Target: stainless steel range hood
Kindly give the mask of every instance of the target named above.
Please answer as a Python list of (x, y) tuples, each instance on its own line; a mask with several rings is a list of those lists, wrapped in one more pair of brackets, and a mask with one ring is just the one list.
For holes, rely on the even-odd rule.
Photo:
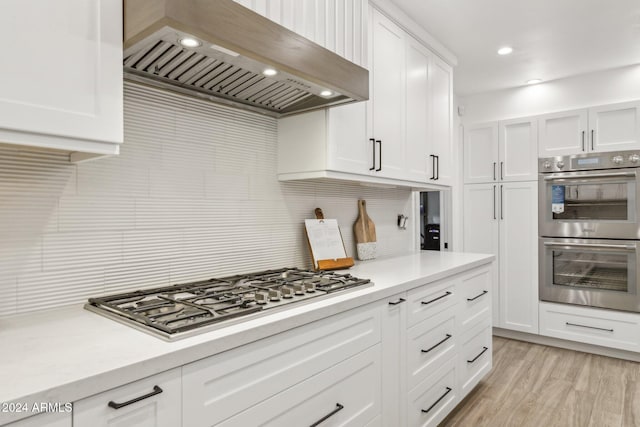
[[(256, 111), (277, 117), (338, 104), (368, 99), (368, 71), (299, 35), (230, 0), (124, 0), (124, 66), (126, 78), (152, 85)], [(182, 44), (190, 38), (195, 39), (196, 46), (186, 47)], [(278, 72), (273, 76), (267, 76), (263, 73), (268, 67)]]

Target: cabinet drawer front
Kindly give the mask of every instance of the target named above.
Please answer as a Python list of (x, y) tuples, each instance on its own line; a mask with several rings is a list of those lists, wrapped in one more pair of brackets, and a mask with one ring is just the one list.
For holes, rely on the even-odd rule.
[[(181, 369), (177, 368), (86, 398), (74, 403), (73, 408), (73, 426), (78, 427), (97, 427), (101, 426), (118, 427), (157, 427), (161, 426), (172, 427), (181, 425)], [(117, 409), (113, 407), (121, 404), (125, 404)]]
[(426, 377), (437, 371), (446, 361), (454, 359), (454, 355), (457, 350), (455, 332), (455, 316), (452, 310), (447, 310), (412, 327), (408, 332), (407, 358), (408, 380), (408, 386), (410, 390)]
[(434, 284), (429, 284), (412, 290), (408, 292), (409, 307), (408, 320), (409, 326), (413, 326), (419, 322), (453, 306), (456, 302), (455, 287), (454, 282), (450, 281), (447, 281)]
[(43, 413), (12, 423), (6, 425), (6, 427), (72, 427), (72, 418), (71, 413)]
[(491, 316), (491, 302), (493, 297), (492, 280), (492, 272), (491, 268), (484, 268), (473, 271), (474, 272), (462, 278), (458, 289), (462, 302), (462, 308), (460, 312), (460, 321), (461, 331), (465, 332), (476, 325), (482, 320)]
[(640, 351), (640, 314), (633, 313), (617, 312), (587, 307), (540, 303), (540, 331), (542, 335), (619, 349), (634, 351)]
[(460, 384), (461, 396), (464, 396), (472, 390), (477, 384), (492, 368), (492, 331), (490, 319), (487, 319), (479, 326), (466, 334), (462, 337), (460, 357)]
[(194, 426), (215, 424), (243, 411), (284, 390), (380, 342), (381, 312), (379, 305), (352, 311), (291, 330), (190, 364), (183, 367), (183, 391), (184, 425)]
[(437, 426), (456, 405), (459, 401), (456, 380), (456, 368), (455, 361), (451, 360), (438, 370), (434, 375), (430, 376), (409, 392), (408, 399), (408, 425), (413, 426)]
[(344, 425), (361, 426), (371, 422), (380, 415), (381, 404), (380, 400), (381, 390), (380, 380), (381, 368), (381, 358), (380, 345), (376, 345), (274, 396), (227, 420), (219, 425), (227, 427), (235, 426), (244, 427), (252, 425), (271, 426), (307, 426), (316, 423), (322, 427)]

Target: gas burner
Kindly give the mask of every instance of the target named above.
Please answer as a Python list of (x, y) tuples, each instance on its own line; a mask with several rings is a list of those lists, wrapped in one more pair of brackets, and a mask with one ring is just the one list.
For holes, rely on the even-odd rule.
[(169, 340), (177, 339), (210, 329), (230, 324), (232, 320), (270, 310), (287, 307), (291, 304), (298, 304), (311, 299), (368, 285), (372, 285), (368, 279), (360, 279), (347, 274), (301, 270), (296, 268), (284, 268), (222, 278), (216, 278), (183, 284), (90, 299), (85, 308), (122, 322), (153, 333)]

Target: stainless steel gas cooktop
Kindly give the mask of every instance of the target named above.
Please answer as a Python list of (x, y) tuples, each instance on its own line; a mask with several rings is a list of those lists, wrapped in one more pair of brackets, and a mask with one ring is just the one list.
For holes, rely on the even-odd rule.
[(90, 298), (84, 308), (159, 336), (168, 340), (174, 340), (224, 326), (256, 316), (269, 310), (282, 309), (316, 298), (339, 292), (343, 292), (372, 284), (369, 279), (360, 279), (347, 274), (332, 272), (321, 272), (302, 270), (295, 268), (284, 268), (222, 278), (216, 278), (207, 280), (107, 296), (96, 298)]

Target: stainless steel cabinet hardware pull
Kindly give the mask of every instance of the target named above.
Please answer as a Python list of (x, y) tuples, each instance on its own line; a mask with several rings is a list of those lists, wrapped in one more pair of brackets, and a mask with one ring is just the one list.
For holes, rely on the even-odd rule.
[(436, 171), (437, 171), (436, 175), (435, 180), (439, 180), (439, 156), (437, 155), (435, 156), (436, 162)]
[(591, 132), (591, 149), (593, 152), (594, 148), (594, 129), (592, 129)]
[(140, 401), (156, 395), (162, 393), (163, 391), (159, 386), (155, 385), (152, 392), (142, 396), (133, 399), (122, 403), (117, 403), (113, 401), (108, 402), (108, 406), (114, 409), (119, 409), (123, 407), (127, 406)]
[(585, 151), (585, 132), (583, 129), (582, 134), (582, 151)]
[(445, 294), (429, 301), (422, 301), (421, 304), (426, 305), (427, 305), (441, 299), (446, 297), (452, 294), (451, 292), (447, 291), (446, 290)]
[(614, 329), (611, 329), (596, 327), (584, 325), (576, 324), (568, 322), (564, 322), (569, 326), (574, 326), (579, 327), (592, 329), (599, 330), (603, 331), (614, 332)]
[(431, 351), (439, 346), (445, 342), (453, 336), (449, 334), (446, 334), (446, 338), (445, 338), (436, 344), (429, 348), (425, 350), (426, 349), (421, 349), (422, 354), (423, 353), (427, 353)]
[(372, 162), (372, 167), (369, 168), (370, 172), (371, 171), (375, 169), (375, 139), (373, 138), (368, 139), (372, 142), (372, 151), (373, 155)]
[(495, 162), (493, 162), (493, 180), (496, 181), (496, 169), (497, 163)]
[(476, 356), (472, 359), (471, 360), (467, 360), (467, 363), (473, 363), (488, 350), (488, 348), (483, 346), (483, 350)]
[(494, 220), (497, 219), (496, 216), (496, 185), (494, 185), (493, 188), (493, 218)]
[(431, 180), (435, 180), (436, 167), (435, 162), (435, 155), (432, 154), (428, 156), (432, 159), (432, 177), (429, 179)]
[(480, 294), (472, 298), (467, 298), (467, 301), (473, 301), (488, 293), (488, 291), (487, 290), (483, 290)]
[(503, 185), (500, 185), (500, 219), (502, 220), (504, 219), (503, 210), (503, 201), (504, 197), (503, 192)]
[(446, 389), (447, 391), (439, 398), (428, 408), (426, 410), (424, 409), (420, 410), (424, 413), (428, 413), (431, 410), (443, 399), (444, 399), (447, 394), (453, 390), (447, 386)]
[(636, 178), (636, 172), (621, 172), (619, 173), (609, 173), (582, 175), (567, 176), (561, 175), (551, 175), (544, 178), (545, 181), (554, 181), (577, 180), (581, 180), (588, 181), (592, 180), (596, 178), (608, 178), (629, 177)]
[(381, 171), (382, 169), (382, 141), (380, 140), (376, 140), (376, 141), (379, 145), (379, 167), (374, 171)]
[(389, 306), (390, 305), (394, 306), (404, 302), (407, 301), (403, 298), (400, 298), (396, 301), (389, 302)]
[(504, 180), (504, 162), (501, 161), (500, 164), (500, 180)]
[(573, 243), (551, 242), (544, 242), (544, 246), (556, 246), (569, 248), (574, 247), (583, 248), (604, 249), (608, 249), (630, 251), (635, 251), (636, 246), (632, 245), (627, 245), (605, 244), (601, 244)]
[(323, 422), (337, 413), (343, 409), (344, 409), (344, 406), (339, 403), (337, 403), (335, 409), (328, 414), (321, 418), (321, 419), (310, 425), (310, 427), (315, 427), (319, 425)]

